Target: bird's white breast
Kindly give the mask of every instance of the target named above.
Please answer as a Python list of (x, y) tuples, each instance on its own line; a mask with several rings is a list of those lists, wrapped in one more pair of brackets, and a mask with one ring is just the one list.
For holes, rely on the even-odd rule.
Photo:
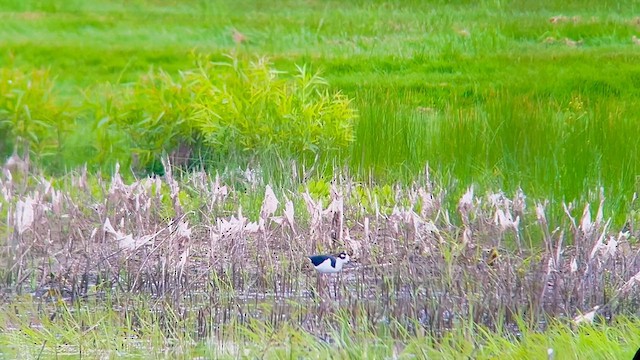
[(331, 266), (331, 259), (327, 259), (315, 268), (319, 271), (323, 273), (336, 273), (342, 270), (343, 265), (345, 261), (337, 257), (335, 265), (335, 268)]

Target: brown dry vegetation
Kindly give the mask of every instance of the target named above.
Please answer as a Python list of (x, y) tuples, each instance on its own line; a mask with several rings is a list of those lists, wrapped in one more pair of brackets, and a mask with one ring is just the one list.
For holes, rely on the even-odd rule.
[[(88, 179), (85, 172), (67, 175), (67, 183), (50, 181), (41, 176), (20, 174), (5, 167), (0, 187), (2, 219), (0, 223), (6, 234), (1, 250), (2, 288), (9, 298), (27, 292), (44, 301), (58, 295), (70, 302), (116, 294), (148, 294), (160, 301), (187, 305), (184, 311), (197, 311), (199, 322), (193, 330), (202, 336), (237, 315), (243, 322), (255, 317), (277, 324), (286, 320), (314, 330), (327, 312), (344, 309), (355, 319), (364, 314), (370, 325), (397, 320), (418, 332), (436, 335), (470, 320), (494, 329), (508, 329), (521, 318), (543, 328), (554, 317), (571, 318), (598, 306), (598, 313), (609, 321), (613, 314), (632, 312), (638, 309), (636, 284), (640, 279), (640, 265), (634, 223), (618, 234), (602, 216), (602, 201), (592, 217), (590, 205), (566, 204), (566, 222), (553, 229), (546, 219), (544, 201), (529, 201), (521, 191), (510, 197), (502, 193), (475, 194), (472, 187), (458, 202), (457, 210), (444, 207), (447, 192), (425, 176), (411, 187), (394, 187), (394, 207), (380, 206), (376, 194), (365, 189), (366, 199), (355, 196), (363, 193), (361, 185), (348, 179), (334, 179), (329, 198), (315, 197), (308, 191), (276, 195), (273, 189), (247, 176), (245, 186), (238, 190), (216, 177), (196, 172), (177, 178), (169, 171), (164, 178), (146, 178), (126, 184), (118, 172), (110, 179)], [(328, 293), (310, 270), (304, 255), (343, 249), (351, 253), (356, 262), (337, 279), (331, 279)], [(239, 204), (246, 191), (255, 193), (249, 198), (261, 200), (259, 215), (249, 219)], [(545, 246), (529, 246), (533, 238), (541, 241)], [(578, 206), (583, 209), (581, 217), (572, 216)], [(318, 301), (317, 296), (334, 301)]]

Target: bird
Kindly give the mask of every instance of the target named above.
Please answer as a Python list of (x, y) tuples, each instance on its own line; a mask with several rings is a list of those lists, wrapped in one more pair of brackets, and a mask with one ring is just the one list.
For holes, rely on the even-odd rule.
[(337, 273), (341, 271), (344, 265), (350, 261), (349, 255), (345, 252), (341, 252), (338, 256), (328, 255), (315, 255), (307, 257), (311, 260), (314, 267), (318, 272), (323, 274), (330, 273)]

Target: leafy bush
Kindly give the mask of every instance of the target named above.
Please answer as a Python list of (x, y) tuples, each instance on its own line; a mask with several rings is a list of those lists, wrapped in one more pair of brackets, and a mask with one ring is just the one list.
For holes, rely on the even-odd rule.
[(355, 113), (350, 100), (340, 93), (329, 93), (326, 81), (317, 74), (311, 74), (305, 66), (299, 67), (293, 78), (286, 78), (264, 58), (246, 63), (232, 57), (230, 62), (201, 62), (197, 72), (186, 73), (182, 80), (193, 89), (194, 97), (192, 120), (205, 141), (224, 153), (239, 152), (256, 153), (266, 151), (284, 152), (289, 154), (314, 153), (344, 149), (353, 139), (353, 125)]
[(61, 141), (69, 130), (69, 119), (65, 111), (65, 106), (56, 101), (53, 86), (53, 81), (48, 71), (39, 70), (26, 73), (14, 68), (0, 68), (0, 140), (0, 153), (6, 155), (15, 149), (23, 152), (28, 150), (37, 157), (51, 158), (59, 153)]
[(151, 71), (130, 87), (102, 87), (87, 95), (84, 106), (91, 112), (91, 128), (94, 133), (93, 143), (97, 153), (93, 161), (102, 164), (109, 158), (127, 164), (133, 154), (140, 166), (149, 167), (161, 155), (187, 145), (189, 154), (215, 154), (220, 159), (246, 159), (267, 154), (275, 154), (281, 157), (313, 155), (345, 149), (354, 140), (353, 127), (356, 114), (350, 99), (340, 93), (329, 92), (327, 82), (316, 73), (310, 73), (305, 66), (299, 67), (293, 77), (277, 70), (264, 58), (248, 61), (233, 57), (226, 62), (212, 62), (204, 56), (196, 59), (196, 68), (180, 73), (176, 80), (164, 71)]
[(92, 88), (85, 90), (81, 106), (81, 118), (77, 120), (76, 125), (66, 147), (69, 151), (68, 157), (74, 166), (87, 162), (94, 168), (101, 168), (110, 172), (118, 162), (125, 168), (129, 168), (132, 157), (132, 150), (134, 139), (132, 121), (135, 117), (132, 114), (136, 101), (130, 88), (122, 87), (109, 84), (103, 84)]
[(166, 73), (160, 70), (150, 72), (142, 77), (136, 83), (118, 86), (107, 84), (95, 87), (86, 91), (83, 103), (84, 112), (89, 116), (82, 126), (87, 129), (80, 133), (91, 133), (92, 155), (90, 162), (112, 168), (116, 161), (128, 167), (133, 161), (134, 167), (150, 167), (162, 154), (170, 152), (184, 142), (191, 143), (191, 129), (186, 122), (190, 100), (190, 95), (180, 83), (176, 82)]
[(134, 151), (138, 156), (142, 164), (148, 164), (157, 159), (164, 151), (169, 152), (178, 148), (183, 144), (193, 145), (197, 138), (189, 119), (193, 100), (192, 91), (189, 85), (181, 81), (175, 82), (168, 73), (159, 70), (145, 75), (134, 85), (133, 96), (136, 100), (132, 110), (133, 120), (128, 129), (128, 133), (134, 140), (135, 147)]

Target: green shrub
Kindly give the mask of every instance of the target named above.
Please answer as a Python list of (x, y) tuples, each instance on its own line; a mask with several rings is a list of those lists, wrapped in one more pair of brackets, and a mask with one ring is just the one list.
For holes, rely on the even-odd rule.
[(150, 167), (162, 155), (186, 145), (191, 155), (214, 154), (219, 159), (248, 159), (269, 154), (282, 158), (293, 156), (299, 159), (321, 153), (325, 154), (345, 149), (353, 140), (353, 128), (356, 115), (350, 99), (340, 93), (329, 92), (327, 82), (317, 74), (310, 73), (306, 67), (298, 67), (295, 76), (288, 76), (277, 70), (263, 57), (253, 62), (231, 57), (228, 62), (212, 62), (203, 56), (196, 60), (196, 68), (182, 72), (175, 80), (164, 71), (151, 71), (130, 87), (99, 87), (93, 94), (86, 97), (85, 106), (91, 113), (92, 129), (95, 133), (93, 142), (97, 155), (93, 160), (101, 164), (108, 159), (128, 164), (132, 154), (139, 162), (140, 167)]
[(95, 169), (101, 169), (108, 172), (112, 171), (116, 163), (120, 163), (125, 169), (129, 167), (132, 157), (132, 148), (135, 135), (130, 134), (132, 130), (133, 108), (136, 101), (130, 88), (108, 84), (103, 84), (84, 91), (81, 107), (82, 116), (76, 121), (76, 125), (66, 147), (71, 152), (68, 156), (71, 160), (73, 166), (77, 166), (85, 162)]
[(128, 128), (128, 132), (134, 140), (134, 151), (139, 157), (141, 163), (146, 165), (158, 159), (158, 156), (176, 149), (182, 144), (192, 145), (196, 140), (196, 135), (191, 124), (188, 120), (193, 104), (193, 95), (189, 85), (181, 81), (175, 82), (169, 74), (161, 70), (144, 75), (135, 85), (133, 90), (136, 101), (133, 105), (132, 113), (134, 114), (132, 121)]
[(48, 71), (38, 70), (26, 73), (14, 68), (0, 68), (0, 140), (0, 154), (6, 155), (15, 149), (21, 151), (30, 151), (35, 158), (52, 159), (60, 152), (60, 145), (69, 130), (70, 120), (65, 112), (66, 108), (63, 104), (56, 102), (52, 79)]
[(230, 62), (217, 62), (201, 61), (197, 70), (183, 74), (182, 81), (192, 89), (194, 97), (192, 119), (194, 126), (206, 142), (224, 154), (244, 153), (253, 155), (265, 152), (304, 155), (345, 149), (353, 140), (353, 125), (356, 115), (349, 99), (340, 93), (330, 93), (326, 81), (317, 74), (310, 73), (306, 67), (297, 67), (297, 73), (292, 77), (285, 77), (283, 73), (277, 70), (264, 58), (249, 62), (231, 58)]

